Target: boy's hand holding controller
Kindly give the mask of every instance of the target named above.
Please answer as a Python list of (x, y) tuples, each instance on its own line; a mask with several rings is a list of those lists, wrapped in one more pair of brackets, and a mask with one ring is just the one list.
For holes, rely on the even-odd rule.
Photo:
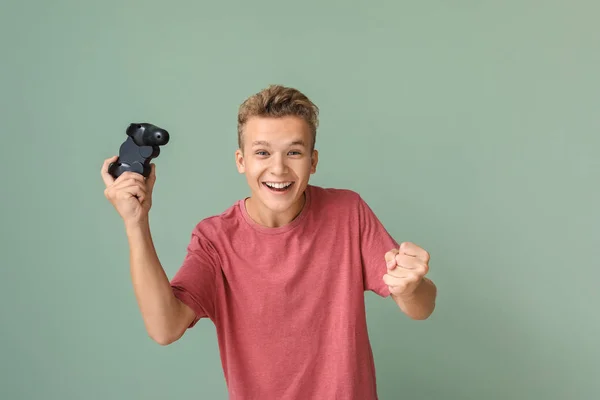
[(150, 175), (146, 178), (140, 173), (128, 171), (122, 173), (116, 180), (108, 171), (109, 165), (117, 160), (119, 156), (114, 156), (105, 160), (101, 172), (103, 180), (106, 186), (104, 192), (105, 196), (112, 204), (123, 219), (126, 225), (133, 225), (138, 224), (146, 219), (152, 204), (152, 194), (156, 178), (155, 169), (155, 165), (151, 164)]
[(164, 129), (149, 123), (131, 123), (126, 130), (126, 139), (120, 146), (119, 155), (105, 160), (101, 172), (106, 187), (104, 194), (109, 200), (119, 213), (127, 225), (138, 223), (146, 218), (151, 207), (152, 201), (152, 192), (155, 181), (155, 165), (151, 164), (151, 160), (159, 156), (161, 146), (165, 146), (170, 141), (170, 133)]

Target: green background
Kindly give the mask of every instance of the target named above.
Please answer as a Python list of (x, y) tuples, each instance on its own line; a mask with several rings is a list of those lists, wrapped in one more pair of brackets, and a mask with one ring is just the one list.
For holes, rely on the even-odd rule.
[(368, 321), (375, 356), (381, 399), (592, 400), (600, 398), (599, 239), (600, 54), (599, 3), (591, 1), (430, 1), (420, 2), (266, 1), (204, 2), (182, 1), (34, 1), (4, 0), (0, 13), (1, 190), (0, 399), (227, 399), (213, 325), (205, 320), (174, 344), (162, 348), (147, 337), (135, 300), (128, 270), (128, 248), (121, 219), (104, 196), (100, 168), (104, 159), (117, 154), (128, 123), (147, 121), (168, 128), (173, 137), (158, 159), (151, 227), (160, 259), (170, 278), (182, 262), (192, 228), (200, 219), (220, 212), (249, 191), (234, 165), (237, 107), (248, 96), (275, 82), (299, 88), (322, 108), (317, 142), (321, 162), (312, 184), (351, 188), (361, 193), (396, 239), (416, 242), (431, 252), (431, 277), (439, 287), (438, 309), (428, 321), (410, 321), (392, 303), (367, 292)]

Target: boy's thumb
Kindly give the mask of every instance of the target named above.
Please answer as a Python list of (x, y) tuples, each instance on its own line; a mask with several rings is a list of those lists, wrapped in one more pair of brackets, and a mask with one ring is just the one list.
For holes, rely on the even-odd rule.
[(155, 164), (152, 163), (151, 165), (151, 169), (150, 173), (148, 177), (148, 183), (150, 187), (152, 189), (156, 180), (156, 168)]

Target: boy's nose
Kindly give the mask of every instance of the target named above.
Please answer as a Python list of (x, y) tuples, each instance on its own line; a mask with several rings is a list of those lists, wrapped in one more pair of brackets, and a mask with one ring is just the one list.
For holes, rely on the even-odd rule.
[(274, 158), (273, 156), (273, 162), (270, 169), (273, 174), (280, 175), (287, 173), (287, 166), (283, 157), (279, 156), (275, 156)]

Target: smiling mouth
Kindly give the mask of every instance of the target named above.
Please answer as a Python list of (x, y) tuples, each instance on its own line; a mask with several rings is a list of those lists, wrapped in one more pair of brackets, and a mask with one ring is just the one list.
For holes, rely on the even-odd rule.
[(262, 182), (263, 185), (269, 190), (273, 192), (280, 193), (282, 193), (288, 191), (293, 186), (294, 182), (293, 181), (289, 181), (287, 182)]

